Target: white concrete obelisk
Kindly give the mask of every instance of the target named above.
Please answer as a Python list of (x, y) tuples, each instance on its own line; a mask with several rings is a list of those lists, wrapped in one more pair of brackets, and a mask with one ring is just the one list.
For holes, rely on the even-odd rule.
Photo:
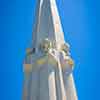
[(37, 0), (37, 5), (36, 20), (34, 28), (32, 44), (32, 48), (28, 48), (27, 51), (26, 57), (24, 63), (24, 75), (23, 100), (78, 100), (77, 97), (75, 88), (72, 74), (73, 68), (73, 61), (70, 56), (69, 51), (69, 44), (67, 43), (65, 43), (63, 32), (61, 25), (60, 20), (57, 9), (55, 0)]

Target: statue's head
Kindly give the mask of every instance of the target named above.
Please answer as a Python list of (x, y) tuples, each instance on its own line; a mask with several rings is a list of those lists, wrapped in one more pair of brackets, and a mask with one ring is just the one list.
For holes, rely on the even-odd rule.
[(52, 46), (51, 41), (47, 38), (43, 40), (40, 45), (40, 49), (44, 52), (47, 53)]
[(62, 50), (67, 54), (68, 54), (70, 49), (70, 45), (67, 43), (65, 43), (61, 45), (61, 50)]

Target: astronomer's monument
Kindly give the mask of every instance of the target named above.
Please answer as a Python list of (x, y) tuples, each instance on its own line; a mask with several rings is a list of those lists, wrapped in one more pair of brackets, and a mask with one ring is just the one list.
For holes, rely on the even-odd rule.
[(26, 57), (24, 61), (24, 76), (23, 95), (23, 100), (78, 100), (76, 91), (72, 74), (73, 68), (74, 63), (70, 55), (70, 48), (69, 44), (65, 42), (62, 28), (60, 20), (58, 13), (56, 4), (56, 0), (37, 0), (36, 20), (35, 21), (32, 39), (32, 47), (28, 48), (27, 51)]

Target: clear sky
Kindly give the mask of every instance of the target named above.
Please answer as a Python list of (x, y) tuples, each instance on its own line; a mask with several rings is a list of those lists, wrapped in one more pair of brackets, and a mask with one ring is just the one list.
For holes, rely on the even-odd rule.
[[(99, 59), (100, 54), (99, 52), (100, 48), (99, 46), (100, 38), (99, 40), (100, 34), (100, 6), (99, 8), (100, 3), (99, 0), (57, 0), (57, 3), (61, 19), (64, 32), (65, 36), (65, 40), (69, 42), (71, 46), (71, 51), (73, 59), (74, 57), (75, 63), (75, 68), (74, 73), (76, 86), (78, 93), (79, 100), (100, 100), (100, 70), (100, 57)], [(34, 21), (36, 4), (36, 0), (0, 0), (0, 100), (21, 100), (22, 83), (23, 75), (22, 62), (25, 56), (25, 51), (31, 42), (32, 30), (33, 25)]]

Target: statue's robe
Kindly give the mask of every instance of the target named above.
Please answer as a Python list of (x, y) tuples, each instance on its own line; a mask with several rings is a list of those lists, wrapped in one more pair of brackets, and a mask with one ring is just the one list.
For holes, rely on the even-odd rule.
[(57, 54), (48, 53), (48, 54), (29, 55), (26, 60), (24, 64), (25, 77), (24, 82), (24, 89), (23, 100), (78, 100), (72, 98), (76, 96), (74, 89), (75, 90), (73, 82), (72, 77), (71, 75), (66, 74), (66, 71), (62, 70), (61, 61), (59, 59), (59, 55)]

